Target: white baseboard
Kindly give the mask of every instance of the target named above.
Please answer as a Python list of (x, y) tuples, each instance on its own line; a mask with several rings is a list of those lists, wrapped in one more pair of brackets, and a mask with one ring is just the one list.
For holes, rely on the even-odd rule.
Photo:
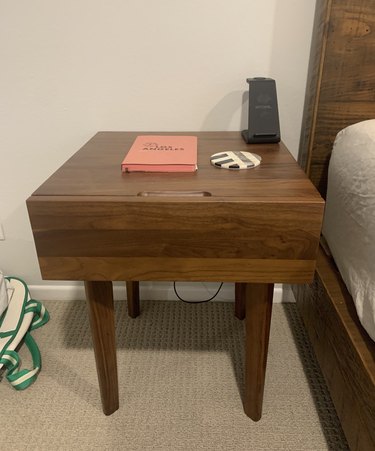
[[(85, 293), (83, 283), (76, 283), (59, 285), (58, 284), (28, 285), (33, 298), (41, 301), (48, 300), (57, 300), (61, 301), (74, 300), (85, 300)], [(175, 286), (180, 297), (187, 300), (195, 301), (204, 300), (211, 297), (217, 291), (219, 284), (208, 282), (178, 282)], [(141, 282), (140, 287), (140, 296), (142, 300), (178, 300), (174, 292), (172, 282)], [(288, 285), (284, 285), (276, 284), (274, 291), (274, 303), (289, 302), (294, 302), (294, 298)], [(234, 301), (234, 284), (230, 283), (224, 284), (219, 293), (213, 300), (227, 302)], [(115, 300), (122, 300), (126, 299), (126, 292), (125, 283), (118, 282), (114, 282), (113, 287)]]

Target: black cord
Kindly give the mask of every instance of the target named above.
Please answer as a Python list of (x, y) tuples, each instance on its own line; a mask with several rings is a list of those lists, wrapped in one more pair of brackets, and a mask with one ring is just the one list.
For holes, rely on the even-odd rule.
[(216, 297), (220, 291), (223, 285), (223, 282), (221, 282), (219, 287), (214, 295), (208, 299), (199, 301), (189, 301), (182, 298), (181, 298), (177, 292), (176, 286), (176, 282), (173, 282), (173, 286), (175, 294), (179, 300), (180, 300), (183, 302), (193, 304), (205, 303), (210, 301)]

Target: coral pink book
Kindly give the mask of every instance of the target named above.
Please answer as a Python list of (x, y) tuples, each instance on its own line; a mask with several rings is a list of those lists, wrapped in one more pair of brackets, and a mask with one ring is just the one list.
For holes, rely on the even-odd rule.
[(178, 135), (174, 136), (154, 135), (139, 135), (135, 140), (125, 157), (121, 166), (123, 172), (193, 172), (197, 170), (197, 136), (184, 136)]

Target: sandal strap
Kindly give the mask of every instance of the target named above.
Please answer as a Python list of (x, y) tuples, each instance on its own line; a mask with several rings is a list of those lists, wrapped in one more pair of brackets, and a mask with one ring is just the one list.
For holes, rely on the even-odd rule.
[(42, 326), (48, 322), (49, 320), (49, 314), (41, 302), (38, 301), (33, 299), (31, 299), (27, 301), (25, 309), (25, 313), (32, 312), (34, 313), (34, 317), (30, 326), (30, 330), (34, 330)]
[[(6, 378), (11, 385), (17, 390), (22, 390), (30, 386), (36, 379), (41, 368), (41, 357), (39, 348), (29, 332), (40, 327), (49, 321), (49, 314), (41, 302), (31, 299), (28, 288), (25, 282), (18, 278), (14, 277), (7, 277), (7, 281), (17, 280), (24, 285), (25, 295), (16, 329), (0, 332), (0, 338), (6, 338), (7, 341), (0, 351), (0, 367), (4, 366), (6, 370)], [(31, 354), (33, 365), (33, 369), (20, 369), (21, 361), (18, 353), (14, 350), (20, 344), (22, 337)], [(0, 326), (2, 326), (7, 310), (0, 316)], [(7, 349), (12, 344), (12, 349)]]
[(30, 386), (36, 379), (41, 367), (41, 356), (40, 351), (35, 341), (29, 333), (26, 333), (25, 338), (25, 343), (31, 354), (34, 368), (32, 370), (24, 369), (20, 370), (20, 358), (17, 352), (13, 351), (5, 351), (0, 360), (0, 363), (6, 367), (7, 371), (7, 375), (6, 377), (10, 384), (17, 390), (22, 390)]
[[(42, 303), (38, 301), (33, 299), (29, 299), (26, 303), (24, 310), (24, 314), (32, 312), (34, 315), (29, 330), (34, 330), (42, 326), (48, 322), (50, 318), (48, 312), (45, 308)], [(0, 332), (0, 338), (4, 338), (8, 336), (12, 336), (15, 332), (15, 330), (11, 330), (4, 332)]]

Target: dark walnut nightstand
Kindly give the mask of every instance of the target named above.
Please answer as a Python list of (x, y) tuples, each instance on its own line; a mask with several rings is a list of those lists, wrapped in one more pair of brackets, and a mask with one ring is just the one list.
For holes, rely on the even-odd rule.
[[(246, 319), (246, 365), (244, 410), (255, 422), (261, 418), (274, 283), (306, 283), (313, 279), (324, 205), (324, 201), (283, 144), (246, 145), (238, 132), (164, 133), (198, 135), (198, 171), (194, 173), (121, 173), (120, 166), (126, 152), (140, 132), (99, 132), (47, 180), (27, 201), (42, 277), (48, 280), (83, 280), (85, 284), (103, 411), (107, 416), (119, 408), (112, 281), (127, 281), (129, 312), (132, 317), (139, 315), (138, 281), (220, 281), (236, 283), (236, 317)], [(251, 170), (233, 171), (216, 168), (210, 164), (210, 154), (228, 150), (246, 150), (262, 156), (261, 165)]]

